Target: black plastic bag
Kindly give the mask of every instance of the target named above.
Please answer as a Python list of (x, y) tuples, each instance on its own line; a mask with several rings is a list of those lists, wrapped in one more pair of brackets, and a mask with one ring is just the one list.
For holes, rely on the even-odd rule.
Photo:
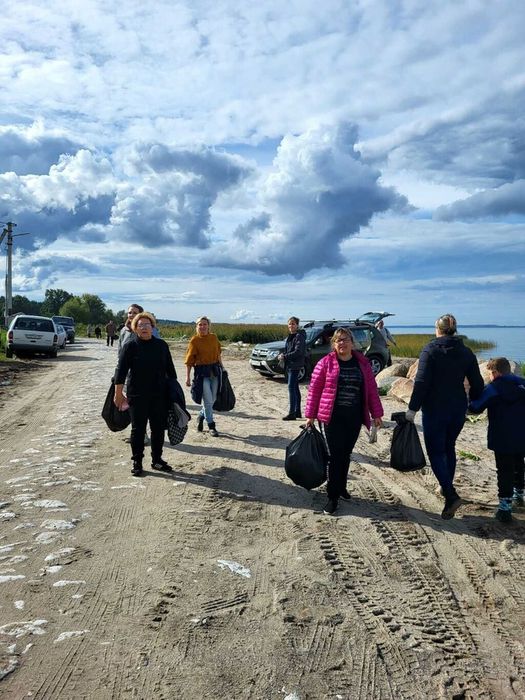
[(189, 413), (176, 402), (172, 402), (169, 408), (167, 416), (167, 433), (169, 441), (172, 446), (179, 444), (183, 441), (188, 429), (188, 424), (191, 417)]
[(225, 412), (233, 410), (237, 401), (229, 380), (227, 371), (222, 369), (220, 387), (216, 399), (213, 405), (213, 410), (220, 412)]
[(128, 408), (124, 411), (120, 411), (114, 403), (114, 383), (112, 379), (108, 393), (105, 400), (101, 414), (111, 432), (117, 432), (125, 429), (130, 424), (131, 420), (130, 414)]
[(421, 445), (417, 429), (413, 422), (407, 420), (404, 412), (396, 412), (391, 415), (391, 419), (396, 422), (393, 435), (391, 447), (390, 466), (396, 470), (404, 472), (417, 470), (423, 468), (426, 464), (425, 457)]
[(327, 447), (323, 435), (312, 425), (304, 429), (286, 448), (285, 471), (288, 477), (296, 484), (308, 490), (321, 486), (327, 480), (327, 468), (329, 456)]

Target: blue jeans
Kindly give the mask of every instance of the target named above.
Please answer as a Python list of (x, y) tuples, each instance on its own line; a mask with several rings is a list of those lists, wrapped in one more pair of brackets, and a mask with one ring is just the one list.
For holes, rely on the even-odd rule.
[(202, 407), (200, 413), (200, 415), (205, 417), (207, 423), (210, 424), (214, 422), (213, 411), (213, 405), (216, 399), (218, 390), (219, 380), (217, 376), (203, 377), (203, 392)]
[(465, 407), (460, 408), (450, 408), (447, 414), (423, 412), (422, 421), (424, 438), (427, 452), (431, 465), (432, 470), (440, 485), (446, 499), (456, 495), (453, 484), (456, 466), (455, 444), (465, 422)]
[(301, 395), (299, 387), (299, 370), (288, 369), (287, 372), (289, 399), (289, 415), (299, 415), (301, 411)]

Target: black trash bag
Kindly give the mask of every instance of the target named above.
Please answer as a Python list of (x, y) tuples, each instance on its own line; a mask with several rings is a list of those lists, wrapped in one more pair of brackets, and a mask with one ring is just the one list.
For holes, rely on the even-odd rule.
[(417, 429), (413, 422), (407, 420), (404, 412), (396, 412), (391, 415), (391, 420), (395, 421), (396, 425), (394, 429), (391, 447), (390, 466), (399, 471), (405, 472), (417, 470), (423, 468), (426, 464), (425, 457), (421, 445)]
[(120, 411), (114, 403), (114, 383), (112, 379), (110, 387), (105, 400), (101, 414), (111, 432), (118, 432), (125, 429), (130, 424), (131, 420), (130, 414), (128, 408), (124, 411)]
[(170, 405), (167, 416), (167, 433), (169, 441), (172, 446), (179, 444), (183, 441), (188, 429), (188, 424), (191, 417), (189, 413), (176, 402), (172, 402)]
[(222, 369), (220, 387), (216, 399), (213, 405), (213, 410), (220, 412), (227, 412), (233, 410), (236, 402), (236, 398), (230, 383), (227, 371)]
[(286, 448), (285, 471), (288, 477), (296, 484), (308, 490), (321, 486), (327, 480), (327, 468), (329, 457), (328, 450), (323, 436), (315, 426), (311, 426), (302, 430), (298, 437), (293, 440)]

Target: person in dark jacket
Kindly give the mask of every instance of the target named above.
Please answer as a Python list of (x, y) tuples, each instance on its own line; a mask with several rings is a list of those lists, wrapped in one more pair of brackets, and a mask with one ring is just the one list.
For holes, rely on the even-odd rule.
[(170, 351), (166, 342), (153, 336), (152, 330), (156, 324), (153, 315), (142, 311), (134, 317), (131, 326), (135, 336), (121, 350), (115, 375), (115, 394), (114, 403), (120, 410), (125, 400), (123, 389), (127, 378), (127, 397), (131, 419), (131, 444), (133, 465), (131, 472), (133, 476), (143, 476), (144, 437), (148, 420), (150, 424), (151, 438), (152, 469), (165, 472), (172, 472), (171, 466), (162, 459), (162, 455), (169, 402), (168, 379), (177, 377)]
[(501, 522), (512, 522), (512, 505), (523, 506), (524, 502), (525, 444), (525, 378), (512, 374), (508, 358), (500, 357), (490, 360), (486, 365), (491, 374), (492, 379), (478, 399), (470, 402), (469, 410), (474, 413), (480, 413), (487, 409), (488, 413), (488, 448), (494, 451), (497, 471), (499, 506), (494, 517)]
[(288, 319), (288, 328), (289, 332), (286, 342), (284, 352), (280, 354), (279, 359), (284, 362), (285, 372), (287, 376), (289, 396), (289, 409), (288, 414), (282, 418), (287, 421), (302, 417), (301, 410), (301, 395), (299, 385), (299, 374), (305, 363), (306, 345), (306, 333), (303, 329), (299, 329), (299, 319), (293, 316)]
[(484, 386), (477, 360), (473, 352), (465, 346), (461, 338), (457, 336), (457, 322), (453, 315), (445, 314), (435, 322), (436, 338), (426, 345), (421, 353), (417, 372), (406, 418), (413, 422), (417, 410), (422, 409), (423, 417), (422, 421), (425, 444), (431, 467), (441, 487), (445, 500), (445, 505), (441, 514), (442, 519), (452, 518), (462, 502), (454, 487), (454, 480), (456, 465), (455, 443), (463, 427), (468, 403), (464, 385), (465, 377), (469, 383), (469, 398), (473, 400), (479, 398)]

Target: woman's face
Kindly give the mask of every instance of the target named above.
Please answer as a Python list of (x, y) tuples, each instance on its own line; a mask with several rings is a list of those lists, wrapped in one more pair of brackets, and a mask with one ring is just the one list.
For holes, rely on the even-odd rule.
[(293, 334), (297, 333), (299, 327), (296, 321), (292, 320), (290, 320), (287, 325), (288, 325), (288, 329), (291, 334)]
[(351, 338), (346, 335), (340, 335), (334, 342), (334, 348), (338, 356), (342, 359), (347, 359), (351, 358), (353, 345)]
[(136, 307), (132, 306), (131, 305), (128, 309), (127, 314), (127, 318), (126, 323), (129, 329), (131, 327), (131, 323), (136, 315), (140, 312), (139, 311)]
[(205, 335), (209, 333), (209, 325), (208, 321), (202, 320), (197, 323), (196, 329), (197, 328), (198, 335)]
[(153, 328), (151, 322), (146, 318), (141, 318), (138, 322), (136, 326), (136, 333), (139, 338), (143, 340), (150, 340), (152, 337), (152, 332)]

